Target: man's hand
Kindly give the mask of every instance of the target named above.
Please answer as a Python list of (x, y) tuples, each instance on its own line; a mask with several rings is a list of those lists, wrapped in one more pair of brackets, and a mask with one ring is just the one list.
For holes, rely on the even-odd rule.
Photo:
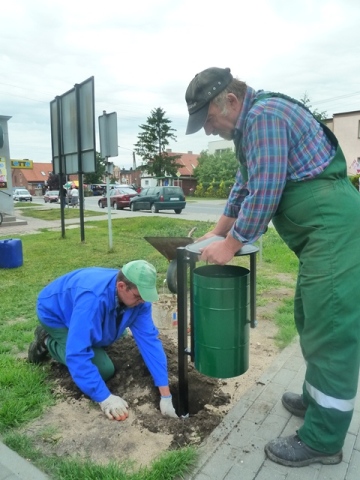
[(205, 261), (216, 264), (223, 265), (229, 262), (238, 251), (242, 248), (243, 244), (232, 237), (229, 234), (225, 239), (211, 244), (201, 250), (200, 260)]
[(160, 406), (160, 410), (163, 415), (168, 416), (174, 418), (178, 418), (178, 417), (173, 406), (172, 400), (172, 396), (170, 395), (168, 396), (161, 396)]
[(225, 215), (221, 215), (221, 216), (215, 227), (210, 231), (201, 237), (197, 239), (196, 239), (194, 243), (205, 240), (214, 236), (226, 237), (227, 235), (231, 229), (236, 219), (237, 218), (231, 217), (226, 217)]
[(128, 410), (128, 406), (127, 402), (120, 397), (111, 394), (108, 398), (103, 401), (99, 403), (101, 409), (109, 419), (114, 419), (120, 421), (124, 420), (129, 416)]
[(217, 234), (212, 231), (211, 231), (209, 232), (208, 232), (204, 235), (201, 237), (194, 240), (194, 243), (196, 243), (207, 239), (217, 235)]

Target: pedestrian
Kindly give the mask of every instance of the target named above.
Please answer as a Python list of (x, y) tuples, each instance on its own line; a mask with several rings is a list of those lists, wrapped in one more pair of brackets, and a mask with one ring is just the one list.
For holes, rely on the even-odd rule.
[(78, 205), (79, 197), (79, 192), (76, 186), (74, 185), (70, 192), (71, 203), (72, 207), (76, 207)]
[(300, 260), (294, 305), (294, 317), (306, 366), (306, 371), (302, 394), (286, 392), (282, 398), (283, 406), (293, 414), (304, 418), (304, 423), (295, 434), (270, 441), (264, 449), (270, 459), (283, 465), (298, 467), (318, 462), (325, 464), (336, 464), (342, 461), (342, 448), (353, 413), (359, 373), (360, 349), (360, 317), (358, 303), (358, 286), (355, 279), (360, 277), (360, 195), (348, 180), (346, 161), (335, 136), (324, 124), (320, 123), (302, 103), (282, 94), (255, 90), (242, 81), (233, 78), (229, 68), (213, 68), (202, 71), (190, 82), (185, 95), (189, 114), (186, 134), (192, 134), (204, 128), (206, 135), (218, 135), (227, 140), (233, 140), (239, 168), (223, 214), (212, 231), (206, 234), (205, 239), (218, 234), (226, 238), (203, 248), (200, 259), (225, 265), (244, 244), (255, 242), (265, 231), (270, 220), (282, 239)]
[(40, 292), (37, 302), (37, 313), (40, 324), (35, 331), (35, 340), (29, 345), (28, 358), (29, 362), (38, 364), (50, 357), (67, 366), (70, 374), (75, 383), (83, 393), (99, 404), (101, 409), (109, 419), (124, 420), (128, 417), (129, 407), (126, 400), (110, 392), (105, 382), (115, 374), (115, 366), (103, 348), (114, 343), (129, 328), (155, 384), (159, 388), (161, 413), (170, 417), (177, 417), (173, 405), (168, 380), (166, 356), (151, 314), (151, 302), (158, 300), (156, 285), (156, 271), (153, 265), (143, 260), (135, 260), (124, 265), (121, 270), (94, 267), (75, 270), (55, 279)]
[(65, 187), (66, 190), (65, 203), (69, 209), (71, 202), (71, 188), (67, 188)]

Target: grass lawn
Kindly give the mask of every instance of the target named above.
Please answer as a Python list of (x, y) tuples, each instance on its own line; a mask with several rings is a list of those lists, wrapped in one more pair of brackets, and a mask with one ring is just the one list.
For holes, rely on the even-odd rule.
[[(183, 475), (189, 470), (196, 459), (197, 454), (195, 448), (186, 448), (170, 452), (155, 462), (151, 467), (137, 471), (127, 465), (113, 465), (101, 466), (75, 459), (49, 458), (32, 448), (29, 439), (19, 434), (19, 427), (40, 416), (45, 409), (56, 401), (52, 394), (52, 385), (48, 382), (46, 365), (39, 368), (26, 362), (27, 347), (33, 338), (33, 332), (37, 322), (35, 310), (36, 298), (41, 289), (56, 277), (76, 268), (92, 266), (119, 268), (128, 261), (143, 258), (154, 264), (158, 273), (158, 287), (161, 292), (169, 263), (157, 250), (144, 240), (144, 236), (160, 236), (164, 237), (187, 236), (189, 231), (196, 227), (194, 236), (199, 237), (211, 229), (212, 223), (157, 217), (135, 217), (137, 218), (114, 219), (112, 223), (113, 235), (113, 248), (109, 252), (107, 220), (86, 222), (86, 242), (80, 242), (78, 229), (67, 229), (65, 239), (56, 231), (43, 231), (38, 234), (21, 236), (24, 262), (20, 268), (1, 270), (0, 367), (0, 432), (5, 443), (55, 479), (68, 480), (83, 478), (89, 480), (120, 480), (171, 480)], [(257, 293), (259, 300), (267, 292), (274, 289), (294, 282), (297, 269), (297, 259), (286, 247), (272, 228), (262, 238), (261, 263), (258, 259), (257, 282)], [(291, 304), (283, 302), (273, 318), (280, 326), (278, 341), (280, 347), (285, 346), (295, 335)], [(43, 210), (26, 208), (28, 212), (36, 212), (41, 215), (61, 215), (58, 209)], [(237, 257), (232, 262), (247, 267), (248, 257)], [(65, 209), (70, 213), (79, 213), (74, 209)]]

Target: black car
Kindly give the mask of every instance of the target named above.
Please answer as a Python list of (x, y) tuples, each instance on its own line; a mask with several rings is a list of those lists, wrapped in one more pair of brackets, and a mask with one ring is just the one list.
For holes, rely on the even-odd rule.
[(174, 210), (176, 214), (180, 214), (185, 207), (186, 203), (184, 193), (181, 187), (177, 186), (158, 186), (154, 187), (144, 188), (138, 195), (130, 200), (130, 208), (132, 211), (141, 210), (151, 210), (152, 213), (156, 213), (162, 210)]

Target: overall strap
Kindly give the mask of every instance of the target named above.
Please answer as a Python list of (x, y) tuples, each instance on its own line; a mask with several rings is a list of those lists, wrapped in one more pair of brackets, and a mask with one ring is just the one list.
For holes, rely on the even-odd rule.
[(263, 99), (276, 97), (277, 98), (281, 98), (291, 102), (303, 108), (310, 113), (321, 126), (324, 132), (332, 144), (336, 147), (338, 146), (338, 141), (333, 132), (321, 121), (317, 119), (308, 107), (307, 107), (301, 102), (291, 97), (281, 93), (273, 92), (267, 92), (258, 96), (255, 102), (259, 101)]

